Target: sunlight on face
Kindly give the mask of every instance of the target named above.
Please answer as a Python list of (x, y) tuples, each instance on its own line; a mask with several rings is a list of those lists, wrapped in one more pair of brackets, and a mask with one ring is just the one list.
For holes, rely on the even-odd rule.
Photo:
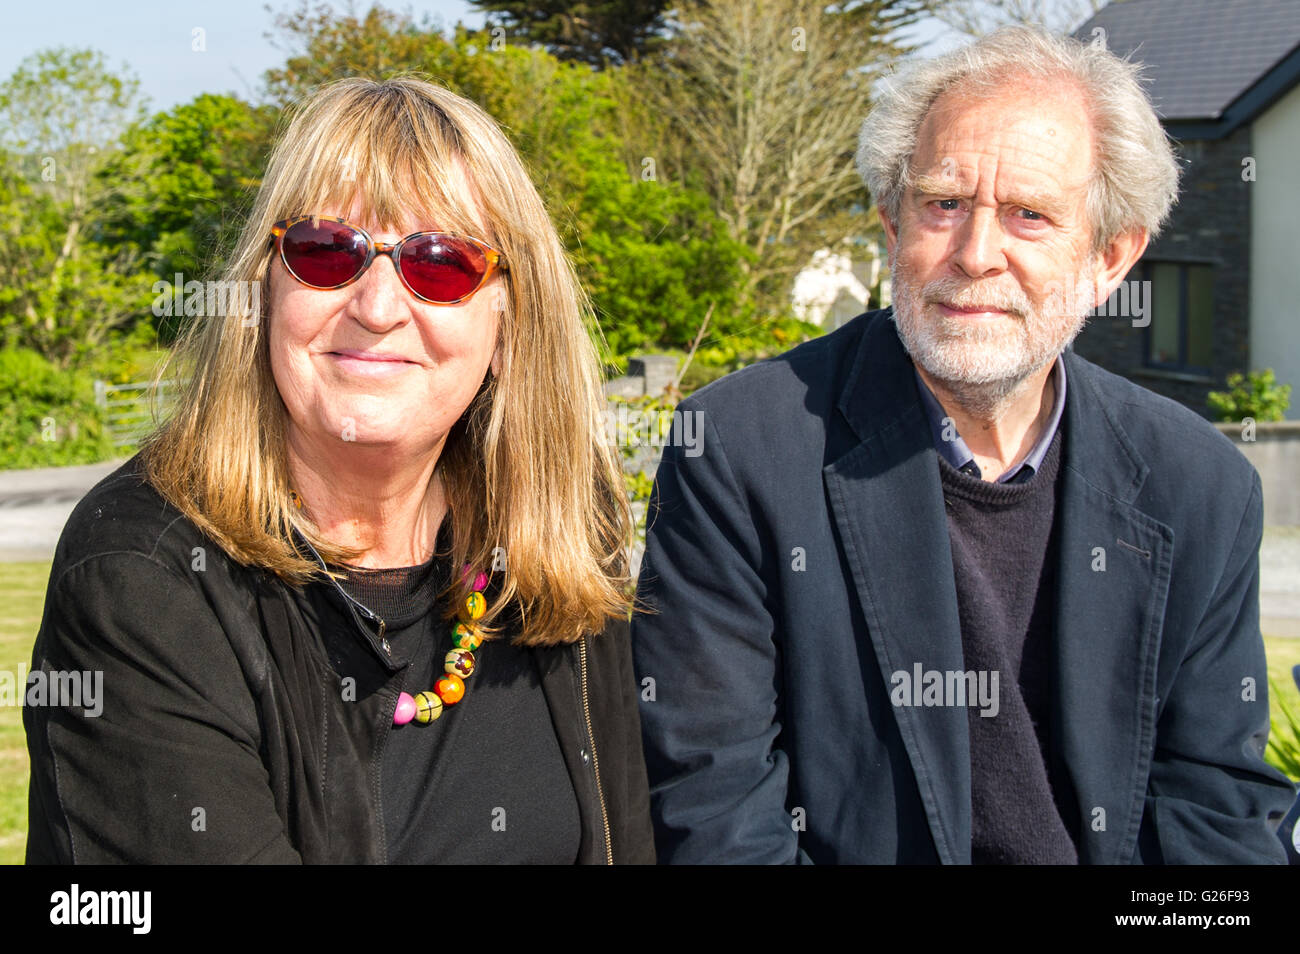
[[(416, 299), (403, 284), (390, 258), (377, 256), (360, 280), (336, 290), (316, 290), (295, 280), (277, 256), (272, 261), (269, 342), (272, 371), (289, 415), (289, 442), (324, 458), (360, 447), (381, 447), (395, 455), (421, 456), (434, 452), (477, 394), (492, 362), (496, 347), (502, 288), (498, 274), (468, 300), (455, 305), (435, 305)], [(381, 231), (375, 223), (359, 218), (359, 205), (350, 208), (313, 210), (322, 215), (337, 215), (368, 231), (376, 241), (395, 242), (415, 231), (438, 230), (443, 223), (410, 219), (394, 231)]]
[(935, 379), (958, 387), (980, 386), (1005, 393), (1052, 361), (1078, 333), (1093, 302), (1099, 259), (1093, 252), (1085, 207), (1093, 142), (1080, 96), (1070, 89), (1045, 90), (1011, 86), (994, 98), (980, 99), (959, 89), (940, 96), (922, 126), (912, 161), (914, 184), (904, 198), (897, 229), (889, 229), (895, 320), (908, 354)]

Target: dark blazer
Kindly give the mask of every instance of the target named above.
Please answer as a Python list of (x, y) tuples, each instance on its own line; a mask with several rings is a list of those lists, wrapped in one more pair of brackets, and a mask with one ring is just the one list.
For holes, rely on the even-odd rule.
[[(32, 668), (102, 672), (102, 712), (94, 717), (73, 706), (26, 706), (22, 712), (32, 762), (27, 862), (383, 863), (387, 856), (380, 785), (383, 747), (392, 723), (405, 666), (329, 583), (290, 587), (269, 574), (238, 565), (143, 480), (138, 455), (94, 488), (73, 512), (57, 546)], [(578, 860), (583, 863), (654, 863), (654, 854), (627, 623), (616, 619), (604, 632), (561, 647), (532, 649), (543, 693), (577, 800), (581, 831)], [(204, 807), (206, 829), (196, 832), (191, 825), (194, 806)], [(355, 679), (355, 700), (339, 692), (344, 676)]]
[[(964, 670), (952, 561), (936, 453), (910, 364), (887, 312), (874, 312), (782, 356), (732, 374), (683, 401), (678, 409), (697, 423), (698, 446), (679, 446), (676, 427), (658, 470), (638, 595), (654, 610), (633, 620), (633, 638), (659, 858), (671, 862), (969, 863), (972, 821), (968, 712), (960, 707), (894, 707), (889, 676), (902, 669)], [(1066, 352), (1069, 388), (1064, 419), (1050, 753), (1054, 778), (1066, 779), (1081, 863), (1282, 862), (1282, 849), (1271, 828), (1295, 797), (1290, 782), (1260, 759), (1269, 726), (1265, 658), (1258, 623), (1258, 549), (1262, 531), (1261, 482), (1231, 443), (1197, 415)]]

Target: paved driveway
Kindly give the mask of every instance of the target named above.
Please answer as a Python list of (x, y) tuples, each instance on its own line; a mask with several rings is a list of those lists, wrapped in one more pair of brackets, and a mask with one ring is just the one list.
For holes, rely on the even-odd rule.
[(64, 524), (79, 500), (100, 480), (121, 466), (122, 459), (98, 464), (57, 468), (0, 471), (0, 561), (47, 560), (51, 558)]

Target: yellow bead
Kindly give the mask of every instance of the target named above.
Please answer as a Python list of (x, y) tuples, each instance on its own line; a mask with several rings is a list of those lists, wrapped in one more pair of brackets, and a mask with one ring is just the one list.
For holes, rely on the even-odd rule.
[(416, 707), (415, 720), (420, 723), (427, 724), (439, 718), (443, 709), (443, 701), (434, 691), (425, 691), (415, 695), (414, 699)]
[(460, 615), (461, 619), (468, 622), (482, 617), (486, 609), (486, 600), (482, 592), (473, 592), (466, 597)]

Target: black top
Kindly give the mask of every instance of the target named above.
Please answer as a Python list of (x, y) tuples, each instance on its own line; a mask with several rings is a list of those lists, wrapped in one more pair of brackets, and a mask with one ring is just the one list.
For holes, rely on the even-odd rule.
[(1077, 816), (1060, 805), (1064, 780), (1050, 778), (1050, 692), (1057, 540), (1053, 528), (1060, 474), (1061, 438), (1058, 430), (1037, 473), (1021, 483), (992, 483), (961, 473), (940, 455), (939, 463), (950, 538), (965, 667), (991, 682), (991, 673), (999, 673), (998, 693), (992, 705), (969, 707), (972, 813), (972, 863), (1075, 864), (1078, 860), (1074, 836), (1066, 822)]
[[(575, 863), (581, 831), (577, 800), (561, 752), (532, 655), (503, 638), (486, 641), (475, 653), (476, 669), (466, 681), (466, 696), (431, 723), (390, 726), (382, 758), (381, 799), (389, 863)], [(389, 569), (336, 568), (349, 576), (339, 583), (349, 594), (384, 619), (394, 660), (409, 664), (401, 676), (403, 690), (413, 695), (431, 689), (442, 673), (453, 624), (444, 619), (445, 601), (438, 596), (450, 581), (451, 567), (445, 556), (436, 555), (423, 565)], [(439, 552), (445, 552), (445, 536), (439, 535)]]

